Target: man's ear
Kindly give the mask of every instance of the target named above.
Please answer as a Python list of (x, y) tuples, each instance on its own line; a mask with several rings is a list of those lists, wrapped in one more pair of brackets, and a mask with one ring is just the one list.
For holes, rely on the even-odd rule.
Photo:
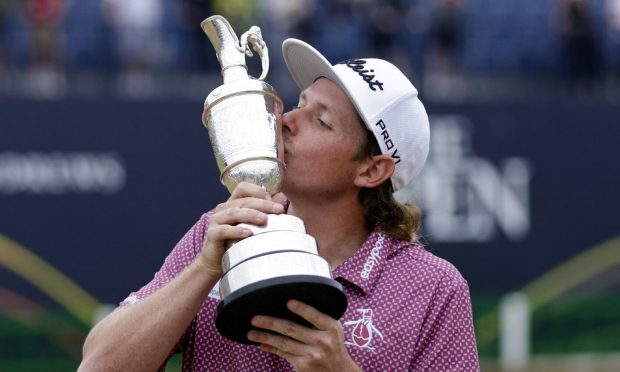
[(393, 159), (387, 155), (375, 155), (363, 162), (357, 175), (354, 181), (356, 186), (366, 188), (374, 188), (379, 186), (392, 176), (395, 169), (395, 164)]

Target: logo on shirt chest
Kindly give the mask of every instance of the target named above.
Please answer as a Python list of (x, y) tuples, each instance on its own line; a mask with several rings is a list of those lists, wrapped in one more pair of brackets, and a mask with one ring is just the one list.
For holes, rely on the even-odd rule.
[(371, 344), (374, 335), (378, 335), (383, 340), (383, 336), (379, 330), (373, 325), (373, 318), (372, 320), (373, 313), (372, 309), (358, 309), (357, 311), (361, 313), (360, 318), (352, 321), (347, 321), (344, 323), (344, 327), (352, 327), (350, 334), (350, 340), (345, 341), (345, 344), (355, 346), (361, 348), (369, 349), (374, 352), (375, 351)]

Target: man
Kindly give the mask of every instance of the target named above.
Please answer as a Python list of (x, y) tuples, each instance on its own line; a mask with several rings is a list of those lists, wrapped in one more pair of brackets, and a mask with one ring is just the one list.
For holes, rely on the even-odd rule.
[[(282, 193), (271, 197), (259, 186), (243, 183), (234, 190), (229, 200), (208, 213), (182, 238), (151, 282), (125, 300), (120, 307), (93, 329), (85, 343), (82, 370), (157, 370), (173, 350), (183, 350), (185, 370), (289, 370), (312, 371), (407, 370), (470, 371), (479, 369), (467, 283), (452, 265), (430, 254), (414, 241), (421, 215), (414, 209), (396, 202), (391, 194), (414, 179), (422, 168), (428, 152), (429, 130), (427, 115), (414, 87), (396, 67), (381, 59), (351, 60), (333, 66), (316, 50), (299, 40), (289, 39), (283, 43), (284, 58), (295, 80), (302, 90), (298, 105), (282, 117), (282, 130), (286, 168), (282, 188), (289, 202), (286, 212)], [(209, 295), (222, 273), (221, 261), (226, 240), (248, 237), (251, 233), (237, 223), (265, 224), (267, 213), (287, 213), (302, 218), (309, 234), (316, 238), (321, 253), (332, 269), (333, 277), (342, 284), (349, 303), (340, 322), (294, 299), (288, 302), (288, 308), (314, 326), (309, 328), (284, 320), (258, 315), (251, 321), (260, 331), (250, 331), (247, 336), (261, 347), (237, 344), (222, 338), (215, 329), (213, 318), (218, 299)]]

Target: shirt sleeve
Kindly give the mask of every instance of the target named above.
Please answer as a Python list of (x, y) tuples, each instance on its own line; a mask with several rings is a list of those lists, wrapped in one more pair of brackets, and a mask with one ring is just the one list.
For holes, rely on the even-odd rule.
[[(124, 300), (120, 303), (119, 307), (124, 307), (136, 303), (149, 296), (168, 283), (192, 263), (201, 250), (208, 224), (208, 221), (213, 212), (210, 212), (203, 215), (197, 223), (184, 235), (164, 261), (163, 265), (150, 282), (137, 291), (132, 293)], [(195, 330), (195, 318), (177, 342), (166, 360), (162, 366), (158, 371), (164, 371), (167, 360), (175, 354), (182, 351), (191, 338)]]
[(469, 289), (466, 281), (461, 277), (457, 279), (445, 276), (435, 292), (434, 298), (428, 311), (428, 316), (422, 327), (422, 331), (418, 353), (410, 370), (417, 371), (480, 371), (473, 323), (471, 303)]

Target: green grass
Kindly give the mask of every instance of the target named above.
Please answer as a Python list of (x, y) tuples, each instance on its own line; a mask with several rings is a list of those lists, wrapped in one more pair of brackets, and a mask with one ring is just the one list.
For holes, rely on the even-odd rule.
[(533, 314), (532, 321), (532, 353), (563, 353), (586, 352), (620, 352), (620, 295), (610, 296), (591, 297), (575, 296), (561, 299), (543, 307)]

